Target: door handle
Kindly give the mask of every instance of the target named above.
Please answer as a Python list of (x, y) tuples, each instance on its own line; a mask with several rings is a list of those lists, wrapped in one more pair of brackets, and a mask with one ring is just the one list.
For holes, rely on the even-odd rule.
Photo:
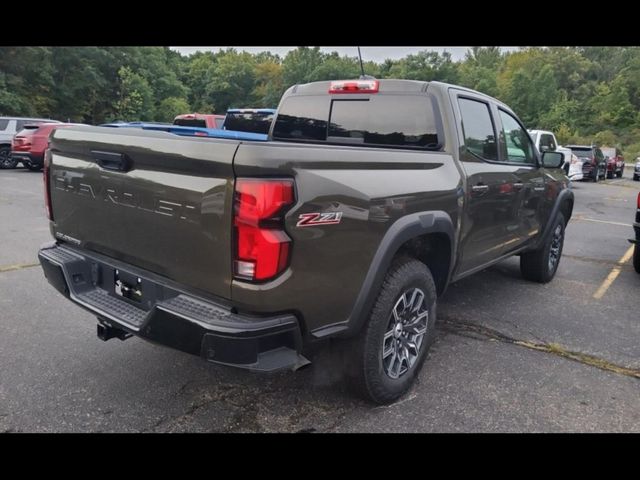
[(472, 186), (472, 193), (477, 195), (481, 195), (486, 193), (489, 189), (489, 185), (479, 184), (477, 185)]

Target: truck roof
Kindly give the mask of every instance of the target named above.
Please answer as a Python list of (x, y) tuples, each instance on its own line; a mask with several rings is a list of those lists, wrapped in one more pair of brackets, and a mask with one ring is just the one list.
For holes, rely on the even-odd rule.
[(490, 99), (506, 109), (512, 111), (510, 107), (499, 100), (484, 93), (471, 89), (457, 85), (434, 81), (424, 81), (397, 79), (372, 79), (360, 80), (357, 79), (353, 80), (325, 81), (312, 82), (304, 84), (297, 84), (289, 88), (282, 97), (297, 95), (317, 95), (328, 94), (329, 90), (333, 82), (365, 82), (369, 80), (378, 82), (378, 93), (382, 94), (389, 93), (426, 93), (427, 88), (435, 88), (445, 90), (452, 88), (465, 91)]

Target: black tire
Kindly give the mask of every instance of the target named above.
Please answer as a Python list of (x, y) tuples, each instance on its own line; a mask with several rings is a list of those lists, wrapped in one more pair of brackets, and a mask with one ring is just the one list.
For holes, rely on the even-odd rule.
[(634, 174), (633, 176), (633, 180), (636, 181), (640, 180), (640, 176)]
[(599, 176), (597, 168), (595, 169), (594, 170), (594, 175), (592, 179), (594, 183), (598, 183), (599, 180)]
[[(398, 257), (394, 261), (387, 273), (368, 320), (360, 333), (349, 345), (351, 385), (361, 397), (378, 404), (387, 404), (396, 400), (406, 393), (412, 385), (426, 357), (427, 352), (433, 341), (435, 333), (436, 309), (436, 288), (431, 273), (426, 265), (412, 258), (406, 257)], [(401, 324), (396, 338), (396, 333), (399, 322), (394, 321), (393, 310), (399, 311), (402, 304), (403, 312), (407, 312), (407, 302), (402, 300), (405, 293), (413, 299), (409, 304), (418, 303), (419, 297), (414, 303), (412, 293), (416, 291), (421, 291), (424, 296), (417, 313), (427, 314), (422, 321), (427, 324), (421, 330), (427, 329), (423, 334), (412, 363), (406, 358), (406, 369), (402, 370), (404, 363), (401, 355), (391, 354), (383, 358), (384, 347), (389, 346), (387, 352), (394, 351), (395, 342), (401, 343), (406, 336), (407, 341), (411, 341), (409, 330), (404, 331)], [(393, 370), (397, 370), (398, 378), (392, 378)], [(404, 354), (408, 356), (409, 349), (405, 349)], [(395, 351), (402, 351), (402, 347), (397, 347)], [(395, 368), (399, 358), (400, 366)], [(384, 338), (392, 332), (390, 338)], [(406, 318), (415, 315), (411, 313)], [(417, 343), (414, 338), (413, 344)]]
[(42, 170), (43, 166), (39, 164), (32, 164), (30, 163), (26, 165), (26, 169), (27, 168), (31, 171), (37, 171), (35, 172)]
[(606, 175), (607, 179), (613, 179), (614, 177), (614, 172), (612, 171), (607, 171)]
[(0, 146), (0, 169), (11, 169), (15, 168), (18, 162), (17, 160), (11, 158), (10, 151), (11, 153), (10, 146)]
[[(528, 280), (542, 283), (546, 283), (552, 280), (557, 270), (561, 258), (565, 232), (565, 220), (562, 213), (558, 213), (552, 225), (550, 234), (543, 245), (539, 250), (523, 253), (520, 257), (520, 267), (522, 276)], [(555, 258), (554, 262), (551, 261), (552, 251)]]
[(640, 248), (636, 242), (634, 249), (633, 260), (633, 264), (634, 268), (637, 273), (640, 273)]
[(622, 178), (623, 174), (623, 170), (621, 170), (617, 172), (616, 173), (617, 178)]

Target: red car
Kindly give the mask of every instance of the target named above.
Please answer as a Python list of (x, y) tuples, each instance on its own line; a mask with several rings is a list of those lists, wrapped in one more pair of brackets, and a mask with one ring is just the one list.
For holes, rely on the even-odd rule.
[(25, 125), (24, 128), (13, 137), (11, 147), (11, 155), (12, 159), (22, 162), (25, 167), (31, 170), (36, 171), (40, 170), (43, 165), (44, 152), (48, 145), (49, 134), (55, 129), (80, 124), (62, 123), (42, 123), (36, 124)]
[(175, 117), (173, 124), (178, 126), (195, 127), (219, 129), (221, 128), (225, 118), (225, 115), (205, 114), (194, 113), (192, 114), (182, 114)]
[(615, 176), (619, 178), (623, 175), (625, 165), (624, 158), (620, 149), (612, 147), (600, 147), (603, 153), (607, 159), (607, 178), (611, 179)]

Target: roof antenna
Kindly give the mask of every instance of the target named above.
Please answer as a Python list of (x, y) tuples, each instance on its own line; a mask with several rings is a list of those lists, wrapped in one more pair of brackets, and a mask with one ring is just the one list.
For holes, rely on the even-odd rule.
[(361, 73), (360, 80), (372, 80), (376, 78), (365, 74), (363, 64), (360, 48), (359, 46), (357, 47), (358, 51)]

